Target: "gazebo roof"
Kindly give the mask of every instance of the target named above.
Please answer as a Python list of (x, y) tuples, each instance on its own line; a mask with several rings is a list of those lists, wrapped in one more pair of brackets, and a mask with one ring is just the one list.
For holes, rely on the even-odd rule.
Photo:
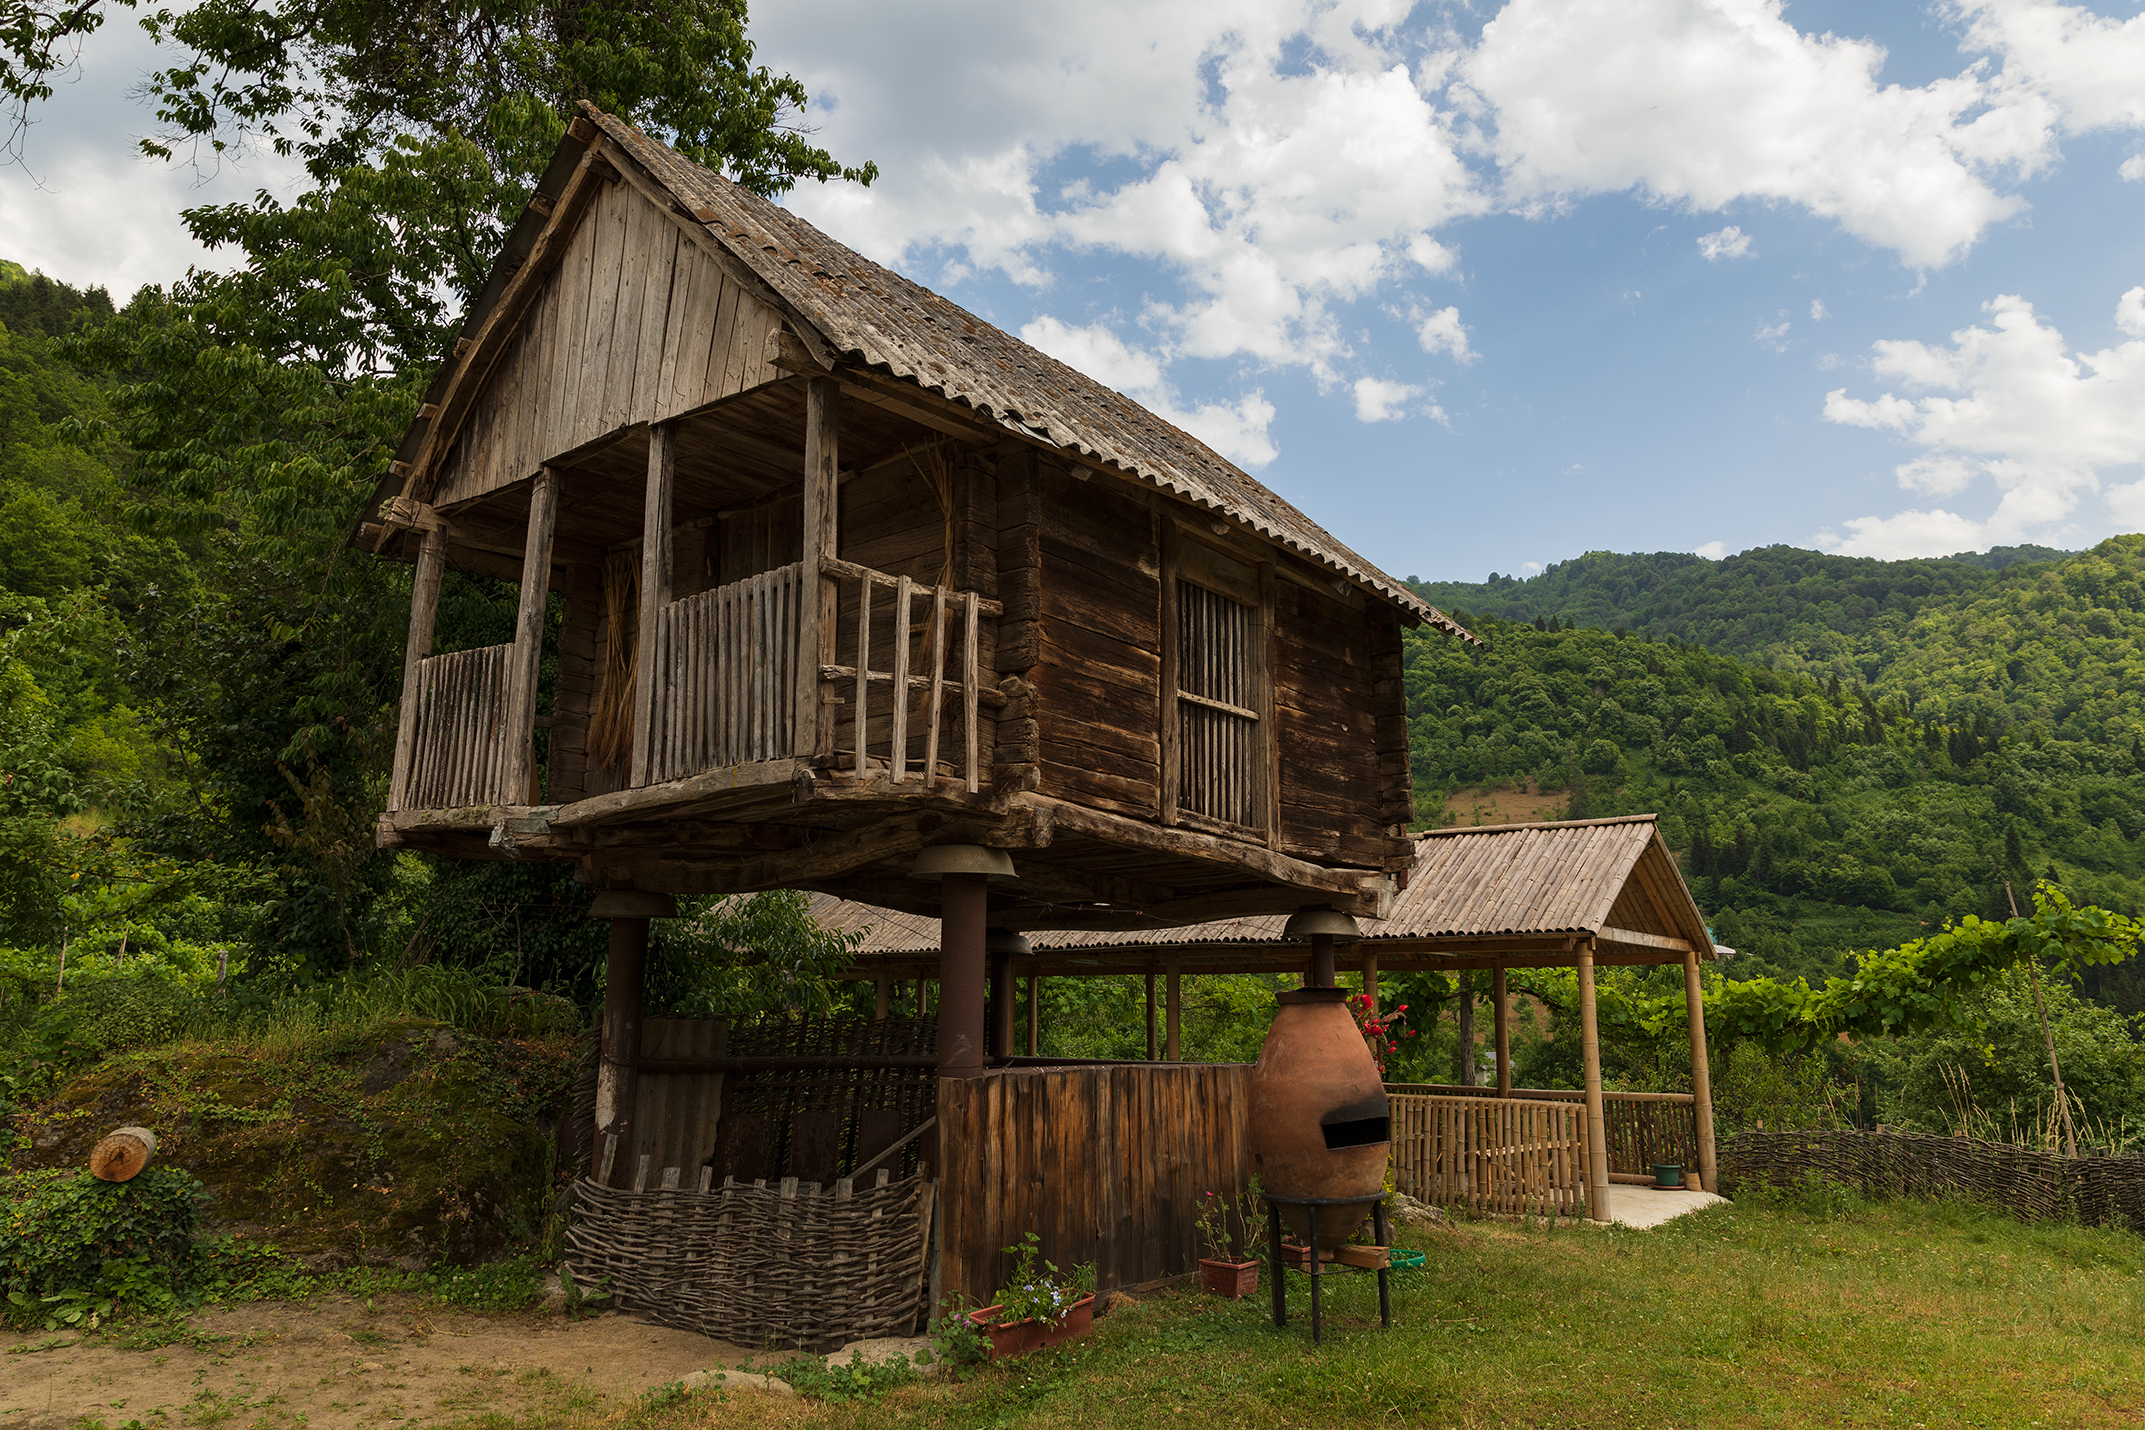
[[(1358, 966), (1365, 955), (1375, 956), (1382, 971), (1453, 970), (1574, 964), (1583, 941), (1593, 940), (1600, 964), (1680, 963), (1692, 947), (1706, 960), (1715, 956), (1706, 925), (1650, 814), (1606, 819), (1459, 828), (1420, 833), (1405, 885), (1388, 919), (1362, 921), (1363, 941), (1336, 950), (1341, 967)], [(1047, 931), (1028, 934), (1033, 956), (1018, 963), (1021, 975), (1082, 976), (1169, 971), (1188, 973), (1297, 972), (1305, 963), (1304, 945), (1284, 938), (1285, 914), (1131, 931)], [(825, 928), (864, 933), (857, 961), (862, 976), (935, 977), (939, 942), (937, 920), (815, 894), (811, 910)]]

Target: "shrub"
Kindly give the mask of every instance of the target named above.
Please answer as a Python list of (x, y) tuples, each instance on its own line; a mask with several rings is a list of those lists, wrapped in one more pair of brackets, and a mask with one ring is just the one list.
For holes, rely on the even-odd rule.
[(129, 1303), (151, 1310), (165, 1309), (189, 1290), (198, 1264), (194, 1237), (200, 1221), (201, 1182), (176, 1167), (151, 1167), (128, 1183), (104, 1183), (84, 1173), (32, 1173), (0, 1180), (0, 1193), (7, 1197), (0, 1220), (0, 1315), (19, 1325), (67, 1321)]

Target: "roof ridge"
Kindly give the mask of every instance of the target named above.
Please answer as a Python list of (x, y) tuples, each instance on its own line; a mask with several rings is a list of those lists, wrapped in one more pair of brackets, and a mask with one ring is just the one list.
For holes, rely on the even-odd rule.
[(1472, 826), (1456, 826), (1433, 830), (1415, 831), (1417, 840), (1452, 836), (1534, 830), (1574, 829), (1619, 824), (1658, 823), (1658, 812), (1628, 815), (1563, 821), (1542, 821)]

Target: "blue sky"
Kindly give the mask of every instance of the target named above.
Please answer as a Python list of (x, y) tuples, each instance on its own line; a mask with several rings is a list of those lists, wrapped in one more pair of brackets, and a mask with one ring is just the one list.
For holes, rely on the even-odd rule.
[[(1730, 551), (1777, 541), (1893, 558), (2028, 540), (2070, 546), (2145, 527), (2145, 20), (2128, 0), (2089, 9), (2037, 0), (1785, 5), (1757, 0), (1513, 0), (1469, 6), (1384, 0), (1029, 3), (763, 3), (751, 25), (764, 61), (805, 80), (819, 139), (846, 160), (877, 159), (879, 185), (799, 190), (790, 203), (832, 233), (1184, 423), (1394, 574), (1457, 579), (1525, 571), (1590, 549)], [(201, 196), (127, 158), (123, 82), (142, 66), (116, 47), (57, 101), (31, 145), (49, 187), (0, 174), (0, 253), (74, 279), (168, 279), (195, 258), (168, 215)], [(267, 166), (210, 185), (276, 183)]]

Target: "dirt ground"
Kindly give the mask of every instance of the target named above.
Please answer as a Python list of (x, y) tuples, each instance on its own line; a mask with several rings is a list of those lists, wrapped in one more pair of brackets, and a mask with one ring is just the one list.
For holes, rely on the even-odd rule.
[(369, 1302), (339, 1296), (211, 1309), (191, 1317), (192, 1340), (151, 1350), (123, 1350), (96, 1336), (0, 1333), (0, 1430), (72, 1430), (100, 1423), (111, 1430), (281, 1430), (430, 1425), (485, 1412), (509, 1413), (595, 1397), (628, 1399), (697, 1370), (738, 1367), (753, 1353), (710, 1338), (613, 1313), (570, 1322), (556, 1311), (489, 1317), (396, 1295)]

